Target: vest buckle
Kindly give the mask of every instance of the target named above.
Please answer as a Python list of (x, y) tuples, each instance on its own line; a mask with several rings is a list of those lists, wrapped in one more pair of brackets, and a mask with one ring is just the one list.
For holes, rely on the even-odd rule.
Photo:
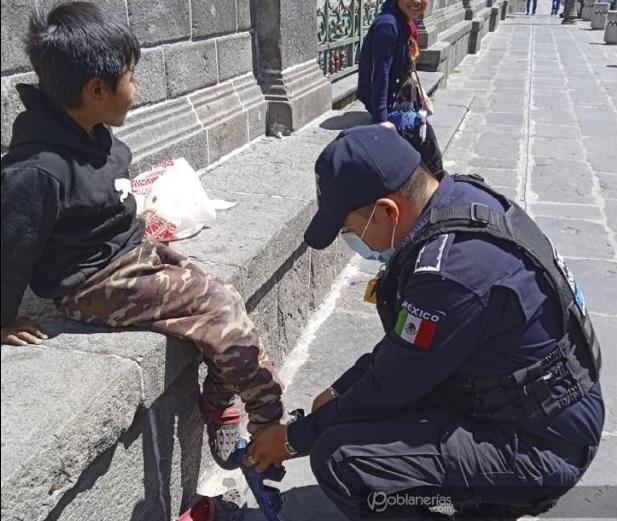
[(489, 207), (485, 205), (480, 203), (471, 203), (470, 208), (470, 221), (484, 225), (489, 224), (489, 216), (490, 212)]

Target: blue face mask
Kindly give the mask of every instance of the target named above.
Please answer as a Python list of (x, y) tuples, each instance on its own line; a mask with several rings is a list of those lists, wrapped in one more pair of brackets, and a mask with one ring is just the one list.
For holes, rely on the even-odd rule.
[(389, 262), (396, 250), (394, 247), (394, 237), (396, 226), (393, 228), (391, 240), (391, 246), (389, 249), (382, 251), (376, 251), (369, 247), (363, 240), (365, 234), (376, 210), (376, 204), (368, 221), (360, 237), (355, 234), (355, 233), (347, 231), (340, 234), (350, 249), (366, 259), (379, 261), (385, 264)]

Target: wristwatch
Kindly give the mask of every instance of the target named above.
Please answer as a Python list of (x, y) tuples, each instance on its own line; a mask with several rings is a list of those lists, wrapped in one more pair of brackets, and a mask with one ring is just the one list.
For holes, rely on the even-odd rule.
[[(296, 409), (288, 412), (290, 419), (288, 425), (292, 423), (298, 419), (304, 417), (305, 414), (303, 409)], [(286, 430), (286, 438), (284, 446), (289, 455), (294, 456), (298, 455), (299, 453), (290, 443), (287, 439), (287, 428)]]
[(298, 455), (298, 451), (291, 445), (287, 439), (286, 440), (284, 446), (289, 455), (294, 456)]

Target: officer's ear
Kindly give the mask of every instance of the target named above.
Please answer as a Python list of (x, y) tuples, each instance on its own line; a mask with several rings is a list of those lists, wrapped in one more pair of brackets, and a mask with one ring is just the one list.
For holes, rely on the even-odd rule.
[(396, 196), (395, 194), (391, 197), (387, 197), (381, 198), (376, 201), (375, 221), (379, 224), (387, 225), (389, 227), (398, 226), (400, 218), (400, 210), (398, 204), (399, 204), (396, 200)]

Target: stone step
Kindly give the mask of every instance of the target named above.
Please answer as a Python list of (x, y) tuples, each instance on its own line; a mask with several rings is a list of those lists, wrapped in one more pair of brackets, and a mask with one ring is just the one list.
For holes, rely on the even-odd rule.
[(435, 114), (429, 118), (434, 129), (443, 154), (445, 156), (453, 137), (466, 116), (470, 108), (474, 98), (474, 91), (470, 89), (462, 89), (447, 89), (439, 90), (434, 97), (434, 102)]

